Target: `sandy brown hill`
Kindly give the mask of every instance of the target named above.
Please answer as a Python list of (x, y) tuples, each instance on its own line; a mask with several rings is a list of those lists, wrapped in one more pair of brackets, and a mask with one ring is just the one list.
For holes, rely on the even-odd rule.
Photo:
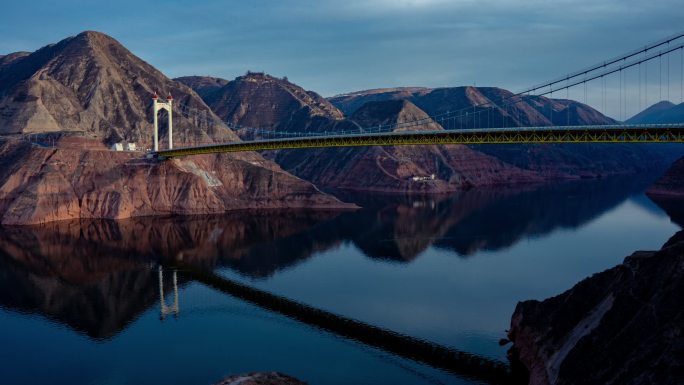
[(85, 218), (118, 218), (170, 214), (199, 214), (220, 213), (230, 210), (293, 207), (315, 207), (348, 208), (353, 207), (321, 193), (312, 185), (285, 172), (276, 165), (254, 153), (245, 153), (238, 157), (227, 154), (199, 156), (162, 162), (142, 160), (137, 153), (112, 151), (94, 148), (90, 144), (50, 147), (43, 147), (22, 141), (0, 139), (0, 156), (3, 166), (0, 170), (0, 224), (34, 224), (66, 219)]
[[(343, 114), (324, 98), (312, 91), (307, 91), (285, 79), (279, 79), (263, 73), (248, 73), (247, 75), (239, 77), (220, 88), (214, 90), (203, 95), (204, 99), (207, 103), (220, 118), (235, 125), (272, 129), (280, 131), (287, 131), (295, 128), (293, 124), (303, 123), (303, 119), (314, 117), (323, 117), (335, 120), (343, 119)], [(204, 87), (201, 82), (188, 80), (188, 78), (179, 78), (179, 80), (201, 91)]]
[[(13, 224), (41, 223), (72, 218), (117, 218), (163, 214), (216, 213), (234, 209), (298, 207), (312, 205), (318, 207), (350, 207), (322, 193), (312, 185), (283, 171), (279, 166), (255, 153), (203, 156), (190, 159), (153, 163), (142, 160), (144, 153), (107, 151), (103, 144), (122, 141), (135, 142), (141, 147), (150, 147), (152, 126), (151, 95), (155, 93), (174, 96), (174, 141), (176, 145), (202, 142), (239, 140), (238, 136), (222, 124), (200, 97), (189, 87), (169, 79), (160, 72), (132, 54), (112, 38), (98, 32), (85, 32), (19, 58), (0, 68), (0, 201), (0, 223)], [(204, 112), (205, 122), (181, 112), (180, 104)], [(31, 137), (31, 142), (10, 137), (28, 133), (42, 133)], [(59, 139), (66, 131), (79, 134)], [(167, 135), (162, 125), (162, 139)]]
[[(492, 157), (459, 145), (444, 146), (414, 146), (339, 148), (279, 151), (274, 158), (283, 168), (321, 187), (363, 191), (441, 193), (466, 189), (476, 186), (542, 181), (535, 174), (506, 164)], [(401, 100), (378, 102), (369, 102), (349, 118), (364, 127), (422, 120), (424, 124), (396, 130), (443, 130), (441, 126), (430, 119), (426, 113), (410, 102)]]
[[(151, 96), (156, 93), (162, 96), (173, 95), (176, 104), (206, 110), (211, 118), (211, 113), (200, 97), (187, 86), (171, 80), (153, 67), (134, 55), (114, 39), (102, 33), (88, 31), (45, 47), (0, 67), (0, 134), (66, 131), (84, 133), (90, 137), (96, 137), (108, 143), (122, 141), (135, 142), (144, 147), (151, 143)], [(236, 139), (235, 135), (221, 125), (201, 126), (177, 113), (174, 116), (174, 138), (176, 143), (200, 141)]]

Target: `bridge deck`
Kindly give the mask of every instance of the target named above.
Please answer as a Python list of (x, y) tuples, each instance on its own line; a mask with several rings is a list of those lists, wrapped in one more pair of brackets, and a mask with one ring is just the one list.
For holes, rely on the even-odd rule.
[(370, 146), (424, 145), (467, 144), (514, 144), (537, 143), (684, 143), (684, 123), (680, 124), (577, 126), (527, 127), (428, 131), (338, 134), (236, 142), (161, 150), (152, 154), (164, 158), (214, 153), (309, 148)]

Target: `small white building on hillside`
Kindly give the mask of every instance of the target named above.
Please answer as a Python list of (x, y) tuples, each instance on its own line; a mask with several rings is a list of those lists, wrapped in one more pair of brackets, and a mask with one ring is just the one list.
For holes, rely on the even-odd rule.
[(111, 145), (110, 149), (113, 151), (136, 151), (136, 144), (134, 143), (123, 143), (119, 142), (121, 143), (115, 143)]

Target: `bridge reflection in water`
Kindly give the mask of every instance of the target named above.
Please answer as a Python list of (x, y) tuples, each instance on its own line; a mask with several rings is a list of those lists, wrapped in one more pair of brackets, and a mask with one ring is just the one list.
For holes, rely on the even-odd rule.
[[(346, 242), (353, 244), (369, 258), (392, 263), (411, 263), (429, 247), (435, 247), (468, 259), (482, 250), (503, 250), (528, 237), (546, 234), (560, 228), (578, 227), (618, 205), (635, 192), (642, 191), (646, 183), (632, 177), (628, 178), (501, 191), (491, 190), (471, 191), (442, 200), (434, 199), (348, 197), (366, 208), (353, 212), (278, 212), (178, 218), (142, 218), (119, 221), (101, 221), (57, 222), (38, 227), (3, 228), (0, 234), (0, 307), (43, 315), (98, 340), (107, 340), (117, 335), (148, 309), (158, 303), (160, 319), (181, 314), (179, 291), (190, 282), (200, 282), (222, 292), (333, 333), (462, 375), (495, 382), (508, 377), (508, 369), (500, 362), (396, 333), (278, 296), (214, 274), (215, 269), (225, 267), (251, 279), (269, 277)], [(504, 208), (509, 212), (495, 224), (490, 221)], [(500, 223), (514, 217), (511, 223)]]

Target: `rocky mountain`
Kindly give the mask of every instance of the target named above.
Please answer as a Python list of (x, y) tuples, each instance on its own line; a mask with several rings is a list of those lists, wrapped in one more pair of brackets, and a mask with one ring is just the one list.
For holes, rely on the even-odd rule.
[[(267, 154), (285, 169), (323, 188), (392, 192), (442, 192), (484, 185), (519, 183), (557, 179), (590, 178), (619, 174), (627, 174), (654, 169), (663, 170), (681, 153), (661, 150), (665, 147), (618, 145), (509, 145), (505, 146), (436, 147), (417, 146), (401, 148), (358, 148), (290, 150)], [(233, 123), (291, 133), (317, 131), (336, 132), (427, 118), (432, 114), (440, 114), (466, 107), (477, 113), (461, 120), (452, 121), (436, 129), (448, 129), (499, 126), (544, 126), (554, 124), (609, 124), (615, 122), (588, 106), (574, 101), (532, 96), (517, 99), (515, 104), (498, 106), (495, 101), (513, 96), (509, 91), (491, 87), (417, 88), (401, 88), (364, 91), (329, 99), (339, 110), (320, 98), (312, 100), (300, 96), (312, 94), (288, 81), (259, 73), (246, 75), (228, 83), (205, 98), (223, 119)], [(188, 78), (187, 83), (201, 90), (202, 84), (213, 84), (213, 80)], [(432, 173), (437, 178), (433, 181), (409, 182), (410, 177), (431, 177)], [(240, 130), (241, 137), (250, 139), (256, 137), (246, 130)], [(435, 130), (439, 124), (429, 121), (425, 126)]]
[(31, 52), (21, 51), (19, 52), (12, 53), (5, 55), (0, 55), (0, 67), (11, 64), (13, 62), (24, 57), (29, 55), (30, 53)]
[(197, 92), (200, 96), (204, 98), (208, 94), (226, 85), (229, 81), (225, 79), (213, 77), (205, 76), (189, 76), (173, 79), (190, 87)]
[[(85, 32), (44, 47), (35, 52), (16, 59), (0, 68), (0, 134), (56, 132), (79, 132), (91, 137), (97, 137), (108, 143), (124, 141), (136, 143), (141, 146), (148, 146), (151, 142), (151, 125), (152, 119), (151, 96), (156, 93), (162, 96), (171, 95), (176, 104), (204, 110), (211, 115), (201, 98), (188, 87), (169, 79), (159, 71), (133, 54), (111, 37), (97, 32)], [(189, 118), (177, 113), (174, 116), (174, 137), (176, 143), (217, 140), (235, 140), (235, 135), (226, 128), (218, 125), (199, 126)]]
[[(540, 182), (542, 179), (529, 172), (512, 167), (494, 158), (479, 153), (464, 146), (407, 146), (403, 147), (380, 147), (286, 150), (267, 154), (286, 170), (323, 188), (361, 191), (442, 193), (478, 186), (511, 183)], [(354, 130), (363, 127), (426, 119), (425, 125), (411, 127), (412, 130), (440, 130), (444, 128), (430, 120), (427, 114), (411, 102), (399, 100), (369, 103), (346, 120), (340, 111), (322, 98), (287, 81), (258, 73), (239, 77), (205, 99), (221, 118), (236, 124), (258, 127), (265, 127), (279, 132), (336, 131)], [(248, 132), (241, 132), (242, 137), (248, 137)]]
[[(443, 146), (403, 146), (312, 149), (279, 151), (273, 159), (287, 170), (322, 187), (334, 189), (374, 191), (379, 192), (442, 193), (489, 185), (540, 182), (541, 178), (532, 173), (506, 164), (493, 157), (485, 155), (461, 145)], [(411, 130), (444, 130), (441, 126), (430, 120), (426, 113), (407, 100), (369, 102), (351, 116), (350, 120), (364, 127), (391, 124), (407, 121), (424, 120), (426, 124), (410, 127)], [(410, 129), (400, 127), (397, 131)]]
[[(430, 115), (463, 110), (470, 112), (468, 116), (448, 124), (447, 129), (494, 127), (545, 126), (554, 125), (613, 124), (617, 122), (585, 104), (570, 100), (533, 96), (514, 97), (510, 91), (492, 87), (456, 87), (435, 89), (421, 88), (373, 90), (334, 97), (329, 101), (346, 113), (367, 100), (392, 100), (401, 99), (410, 100)], [(586, 144), (579, 145), (569, 144), (537, 145), (499, 145), (471, 146), (476, 150), (523, 169), (532, 171), (546, 179), (593, 178), (610, 175), (635, 173), (653, 170), (660, 172), (665, 169), (684, 152), (681, 146), (660, 145)], [(502, 104), (500, 100), (514, 100), (509, 105)]]
[[(305, 90), (285, 79), (280, 79), (261, 73), (249, 73), (244, 76), (239, 77), (219, 88), (207, 88), (206, 84), (211, 83), (213, 78), (186, 77), (176, 79), (190, 86), (200, 93), (205, 101), (221, 119), (235, 125), (284, 132), (298, 132), (327, 130), (343, 130), (342, 126), (335, 128), (336, 123), (341, 123), (344, 116), (339, 110), (322, 97), (314, 92)], [(240, 134), (250, 135), (249, 131)]]
[(254, 153), (245, 153), (237, 157), (226, 154), (199, 156), (162, 162), (142, 160), (140, 153), (111, 151), (80, 141), (70, 144), (59, 142), (55, 148), (36, 145), (14, 140), (0, 140), (0, 156), (3, 166), (0, 170), (0, 224), (28, 224), (78, 218), (106, 218), (115, 219), (139, 216), (178, 214), (197, 214), (220, 213), (228, 210), (291, 207), (348, 208), (355, 206), (344, 204), (335, 198), (323, 194), (314, 186), (285, 172), (276, 165)]
[(511, 351), (530, 372), (530, 384), (681, 384), (684, 316), (681, 305), (684, 300), (684, 232), (679, 232), (668, 241), (659, 252), (639, 251), (626, 258), (622, 264), (587, 278), (560, 295), (541, 301), (526, 301), (518, 304), (512, 317), (509, 337), (514, 344)]
[(633, 124), (656, 124), (679, 123), (684, 122), (684, 103), (676, 105), (668, 101), (661, 101), (649, 107), (627, 120), (626, 123)]
[[(174, 141), (176, 145), (203, 142), (239, 140), (238, 136), (219, 121), (200, 97), (188, 86), (169, 79), (160, 72), (131, 53), (115, 40), (99, 32), (84, 32), (15, 59), (0, 68), (0, 165), (0, 222), (7, 224), (43, 223), (48, 221), (73, 218), (120, 218), (132, 216), (181, 213), (214, 213), (234, 209), (314, 206), (323, 207), (350, 207), (323, 193), (313, 186), (285, 172), (275, 164), (254, 153), (207, 156), (157, 163), (145, 161), (143, 152), (108, 152), (103, 145), (121, 141), (134, 142), (143, 147), (150, 146), (152, 113), (150, 99), (154, 93), (173, 96), (175, 105), (203, 112), (208, 119), (204, 122), (178, 108), (174, 111)], [(33, 134), (30, 142), (20, 136), (28, 133)], [(162, 140), (166, 135), (166, 127), (162, 126)]]
[(497, 87), (480, 87), (466, 86), (464, 87), (436, 88), (401, 88), (369, 90), (333, 97), (328, 100), (347, 115), (351, 114), (367, 102), (387, 100), (409, 100), (430, 115), (459, 111), (469, 112), (469, 117), (464, 117), (452, 123), (454, 127), (444, 127), (448, 129), (471, 128), (561, 125), (596, 124), (611, 124), (616, 122), (586, 105), (575, 101), (562, 99), (552, 99), (541, 96), (531, 96), (515, 97), (512, 92)]

